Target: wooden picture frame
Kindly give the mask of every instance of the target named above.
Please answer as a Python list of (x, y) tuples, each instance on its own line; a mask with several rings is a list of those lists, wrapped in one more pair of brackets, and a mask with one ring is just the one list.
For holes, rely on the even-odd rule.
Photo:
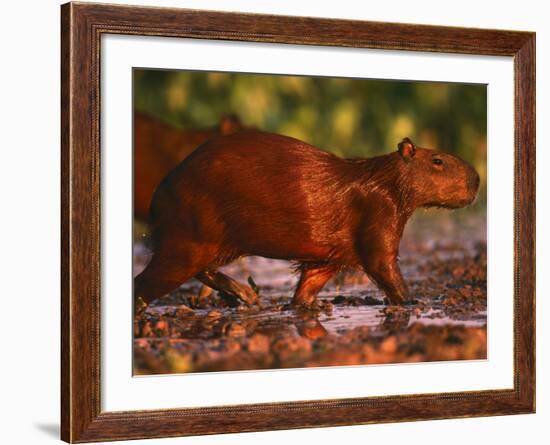
[[(535, 33), (523, 32), (295, 17), (97, 4), (68, 3), (61, 7), (61, 63), (62, 227), (61, 325), (62, 331), (61, 368), (61, 437), (68, 442), (84, 442), (345, 425), (418, 420), (531, 413), (535, 411)], [(144, 35), (294, 44), (508, 56), (514, 57), (515, 87), (514, 305), (514, 389), (325, 400), (124, 412), (102, 412), (100, 401), (100, 139), (100, 39), (103, 34)]]

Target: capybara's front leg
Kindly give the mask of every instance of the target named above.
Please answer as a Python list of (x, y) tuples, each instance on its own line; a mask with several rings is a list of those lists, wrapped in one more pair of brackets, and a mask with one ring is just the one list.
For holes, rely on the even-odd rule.
[(304, 266), (302, 270), (299, 282), (296, 289), (292, 302), (292, 306), (303, 307), (309, 307), (315, 304), (317, 295), (327, 282), (331, 278), (335, 275), (335, 269), (328, 267), (312, 267)]
[(374, 259), (369, 259), (363, 263), (365, 271), (376, 283), (385, 294), (392, 305), (397, 305), (409, 303), (409, 295), (407, 287), (400, 270), (396, 256), (394, 257), (385, 257)]
[(208, 286), (219, 291), (230, 295), (241, 300), (250, 305), (258, 304), (259, 300), (258, 296), (251, 287), (238, 282), (230, 277), (218, 271), (206, 270), (197, 275), (196, 278)]

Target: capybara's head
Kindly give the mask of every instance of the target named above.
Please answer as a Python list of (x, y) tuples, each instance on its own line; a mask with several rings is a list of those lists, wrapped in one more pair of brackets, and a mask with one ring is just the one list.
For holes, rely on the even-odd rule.
[(398, 145), (398, 150), (403, 162), (401, 171), (405, 177), (403, 184), (406, 184), (407, 191), (418, 207), (434, 207), (459, 208), (471, 204), (477, 196), (480, 180), (479, 175), (472, 166), (458, 157), (441, 151), (417, 147), (409, 138), (405, 138)]

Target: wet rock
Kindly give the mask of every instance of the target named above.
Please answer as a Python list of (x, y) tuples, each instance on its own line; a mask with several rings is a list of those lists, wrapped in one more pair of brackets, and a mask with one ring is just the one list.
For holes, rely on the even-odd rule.
[(307, 339), (302, 337), (286, 337), (276, 341), (272, 347), (272, 351), (277, 354), (280, 360), (283, 361), (294, 359), (305, 359), (311, 354), (312, 348), (311, 342)]
[(271, 296), (270, 301), (272, 305), (277, 305), (285, 303), (287, 299), (284, 297), (272, 297)]
[(360, 341), (368, 340), (371, 332), (369, 326), (359, 326), (347, 332), (342, 335), (342, 340), (347, 343), (350, 343)]
[(246, 331), (245, 327), (238, 323), (230, 323), (226, 328), (226, 335), (230, 337), (242, 337), (246, 336)]
[(198, 294), (199, 299), (203, 299), (210, 298), (213, 294), (214, 290), (208, 286), (204, 285), (200, 288), (199, 295)]
[(187, 373), (192, 372), (193, 368), (192, 369), (193, 360), (192, 355), (187, 353), (180, 354), (173, 350), (168, 350), (166, 353), (166, 362), (172, 373)]
[(218, 319), (223, 317), (223, 315), (220, 311), (214, 310), (207, 312), (207, 317), (211, 319)]
[(193, 309), (206, 309), (210, 307), (212, 303), (211, 299), (211, 295), (206, 297), (204, 296), (194, 295), (188, 298), (189, 306)]
[(254, 354), (265, 354), (269, 352), (270, 342), (269, 338), (265, 335), (256, 333), (250, 338), (247, 343), (247, 347), (248, 351)]
[(321, 310), (323, 311), (328, 315), (332, 315), (334, 308), (333, 304), (329, 302), (323, 302), (321, 306)]
[(169, 325), (167, 321), (161, 320), (162, 321), (158, 321), (155, 325), (155, 333), (156, 333), (161, 336), (165, 336), (168, 335), (169, 331)]
[(152, 326), (150, 322), (145, 322), (142, 327), (141, 332), (141, 336), (144, 337), (152, 337), (154, 336)]
[(397, 340), (395, 336), (393, 336), (386, 338), (380, 345), (380, 351), (387, 354), (395, 353), (397, 349)]
[(463, 343), (463, 339), (458, 335), (454, 333), (450, 333), (447, 337), (445, 341), (449, 344), (461, 344)]
[(249, 306), (243, 305), (236, 308), (236, 310), (240, 313), (251, 315), (252, 314), (256, 314), (260, 312), (261, 310), (262, 309), (258, 306)]
[(241, 321), (241, 323), (245, 330), (247, 334), (251, 333), (255, 330), (258, 325), (258, 321), (254, 319), (245, 319)]
[(380, 300), (370, 296), (365, 296), (363, 300), (366, 305), (373, 306), (380, 305), (384, 303)]
[(190, 306), (184, 305), (180, 305), (176, 307), (175, 316), (178, 317), (185, 317), (194, 314), (194, 310), (189, 307)]
[(347, 300), (348, 304), (352, 306), (360, 306), (365, 304), (365, 300), (362, 298), (358, 296), (352, 296), (354, 297), (349, 297)]
[(235, 354), (241, 350), (241, 344), (237, 341), (231, 338), (229, 338), (229, 339), (225, 341), (223, 348), (224, 352), (231, 354)]

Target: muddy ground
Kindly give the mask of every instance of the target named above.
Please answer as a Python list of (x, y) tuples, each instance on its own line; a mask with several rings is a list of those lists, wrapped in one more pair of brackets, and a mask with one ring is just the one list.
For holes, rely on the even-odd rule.
[[(485, 359), (487, 355), (487, 306), (485, 217), (479, 213), (468, 214), (424, 212), (414, 217), (407, 227), (401, 244), (400, 263), (411, 294), (418, 304), (405, 307), (383, 305), (383, 295), (360, 271), (339, 275), (326, 286), (320, 294), (321, 308), (314, 312), (299, 312), (288, 307), (297, 278), (288, 263), (256, 257), (242, 259), (222, 269), (229, 275), (245, 283), (250, 276), (259, 290), (262, 306), (246, 307), (224, 299), (215, 292), (207, 292), (198, 281), (191, 281), (151, 305), (143, 316), (134, 320), (134, 371), (136, 375), (276, 368), (288, 368), (456, 360)], [(146, 264), (149, 254), (143, 242), (137, 241), (134, 248), (134, 274), (138, 273)]]

